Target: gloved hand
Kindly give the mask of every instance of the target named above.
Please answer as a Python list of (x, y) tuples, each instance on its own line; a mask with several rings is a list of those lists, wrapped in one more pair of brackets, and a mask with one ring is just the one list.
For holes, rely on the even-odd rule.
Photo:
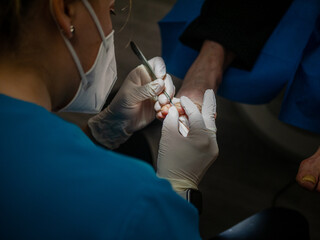
[(212, 163), (216, 160), (219, 152), (216, 137), (216, 128), (214, 115), (216, 111), (216, 102), (213, 90), (207, 90), (204, 95), (202, 109), (202, 114), (195, 104), (188, 97), (181, 97), (181, 104), (185, 111), (189, 119), (190, 129), (187, 137), (183, 137), (178, 131), (179, 119), (179, 115), (177, 110), (175, 107), (171, 107), (168, 114), (165, 119), (162, 130), (162, 136), (160, 142), (160, 146), (158, 154), (157, 171), (157, 175), (170, 181), (174, 190), (177, 192), (182, 192), (189, 188), (196, 189), (203, 176)]
[(151, 82), (151, 78), (144, 66), (141, 65), (130, 72), (117, 94), (114, 98), (109, 106), (100, 113), (88, 120), (88, 125), (94, 138), (101, 144), (111, 149), (117, 148), (121, 144), (125, 142), (134, 132), (141, 129), (154, 120), (155, 116), (154, 108), (153, 108), (155, 101), (152, 99), (156, 99), (163, 91), (165, 88), (173, 96), (174, 87), (170, 75), (166, 75), (166, 68), (163, 60), (159, 57), (156, 57), (148, 61), (158, 79)]

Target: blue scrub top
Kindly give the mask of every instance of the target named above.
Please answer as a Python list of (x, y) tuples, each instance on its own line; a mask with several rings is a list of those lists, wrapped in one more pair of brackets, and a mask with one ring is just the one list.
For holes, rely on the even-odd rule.
[(37, 105), (0, 95), (0, 233), (1, 239), (184, 239), (200, 239), (198, 228), (198, 217), (197, 210), (190, 204), (173, 192), (169, 182), (165, 180), (157, 178), (152, 167), (141, 161), (114, 153), (94, 145), (78, 127), (63, 120)]
[[(269, 102), (280, 93), (282, 89), (286, 88), (285, 94), (279, 119), (290, 124), (313, 132), (320, 133), (320, 66), (320, 0), (294, 0), (290, 7), (277, 26), (263, 48), (252, 70), (248, 71), (230, 67), (225, 73), (218, 94), (233, 101), (250, 104), (264, 104)], [(204, 0), (178, 0), (172, 10), (159, 22), (162, 40), (162, 54), (167, 66), (168, 72), (182, 79), (199, 53), (183, 44), (178, 39), (186, 28), (199, 14)]]

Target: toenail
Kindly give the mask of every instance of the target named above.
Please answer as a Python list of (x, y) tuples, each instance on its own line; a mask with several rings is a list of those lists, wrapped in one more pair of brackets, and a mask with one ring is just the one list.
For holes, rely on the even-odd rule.
[(314, 184), (316, 184), (316, 178), (314, 176), (310, 175), (305, 175), (302, 179), (303, 182), (310, 182)]

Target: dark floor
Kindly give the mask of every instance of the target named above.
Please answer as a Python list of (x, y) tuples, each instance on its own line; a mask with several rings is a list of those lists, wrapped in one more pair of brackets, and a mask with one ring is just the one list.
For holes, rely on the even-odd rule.
[[(282, 153), (282, 150), (269, 145), (251, 129), (241, 117), (234, 104), (224, 99), (218, 98), (218, 139), (220, 150), (220, 157), (209, 170), (202, 182), (200, 188), (204, 195), (204, 209), (201, 219), (201, 231), (205, 238), (211, 237), (247, 217), (261, 210), (271, 206), (272, 200), (276, 192), (281, 189), (294, 178), (298, 168), (298, 163)], [(141, 0), (133, 2), (131, 16), (126, 26), (120, 33), (116, 32), (116, 49), (119, 80), (116, 87), (120, 84), (129, 71), (135, 67), (139, 62), (127, 46), (130, 40), (134, 40), (140, 47), (148, 58), (161, 55), (161, 46), (160, 35), (157, 23), (170, 9), (175, 1), (171, 0)], [(301, 189), (298, 185), (294, 184), (277, 200), (276, 205), (296, 209), (306, 216), (310, 224), (311, 236), (313, 240), (320, 239), (320, 193), (312, 193)], [(116, 0), (118, 14), (114, 19), (114, 29), (118, 31), (124, 24), (128, 11), (128, 0)]]

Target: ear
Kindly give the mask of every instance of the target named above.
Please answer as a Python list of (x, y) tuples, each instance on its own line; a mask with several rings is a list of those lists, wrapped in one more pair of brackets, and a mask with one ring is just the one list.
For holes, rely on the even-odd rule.
[(52, 14), (60, 28), (68, 39), (72, 38), (73, 34), (71, 30), (72, 22), (72, 17), (73, 9), (71, 5), (72, 4), (67, 4), (65, 0), (52, 0), (51, 2)]

